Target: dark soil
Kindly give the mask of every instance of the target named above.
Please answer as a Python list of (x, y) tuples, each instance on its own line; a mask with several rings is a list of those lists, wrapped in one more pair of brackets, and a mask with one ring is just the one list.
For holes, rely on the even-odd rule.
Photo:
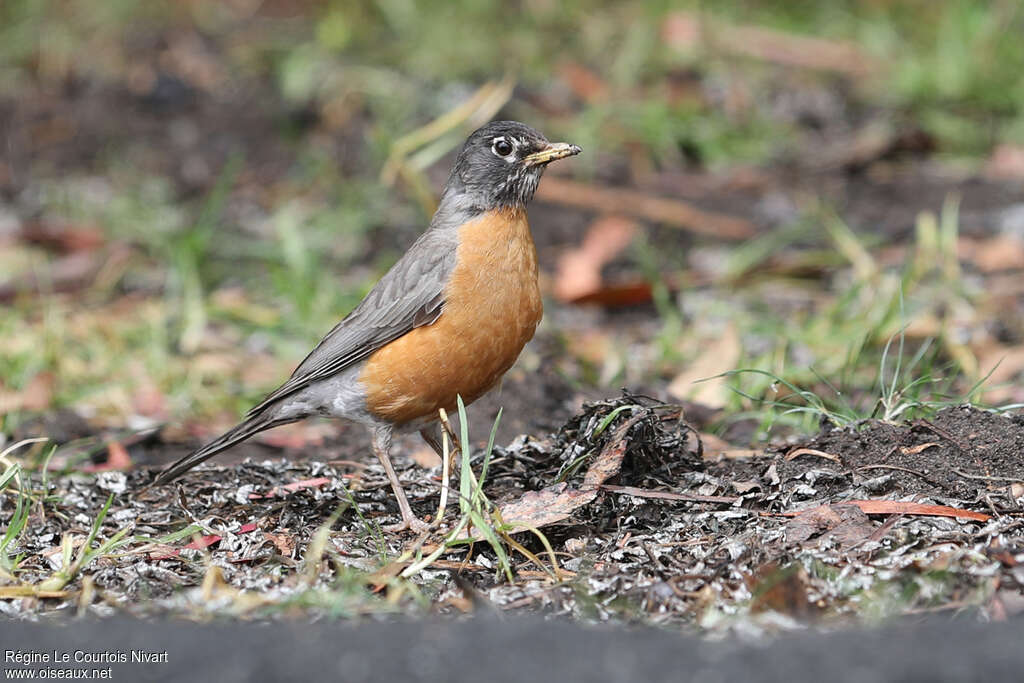
[[(484, 603), (503, 610), (545, 612), (596, 620), (678, 622), (705, 629), (779, 629), (788, 621), (874, 615), (879, 608), (897, 614), (948, 604), (996, 616), (1020, 610), (1022, 547), (1024, 465), (1017, 460), (1023, 420), (964, 407), (944, 410), (929, 421), (906, 424), (871, 423), (820, 434), (803, 446), (820, 452), (800, 454), (794, 446), (753, 458), (699, 460), (699, 444), (676, 408), (631, 394), (588, 405), (548, 439), (519, 438), (495, 451), (484, 490), (493, 502), (509, 501), (560, 482), (579, 487), (585, 472), (612, 451), (622, 459), (620, 474), (604, 483), (595, 500), (542, 530), (558, 555), (563, 579), (557, 583), (520, 555), (513, 555), (514, 580), (510, 583), (495, 575), (496, 557), (486, 543), (454, 547), (416, 579), (436, 610), (459, 611)], [(373, 594), (357, 589), (403, 551), (412, 538), (399, 534), (378, 534), (374, 528), (397, 520), (397, 509), (382, 469), (375, 463), (267, 462), (195, 469), (170, 488), (139, 489), (152, 475), (145, 471), (50, 477), (47, 507), (36, 509), (16, 552), (26, 554), (17, 578), (36, 585), (52, 573), (54, 552), (65, 532), (84, 535), (109, 494), (115, 494), (99, 539), (126, 528), (136, 537), (156, 538), (194, 523), (220, 538), (202, 551), (183, 549), (187, 538), (156, 546), (137, 541), (85, 570), (105, 597), (97, 614), (123, 608), (140, 615), (161, 612), (198, 616), (232, 605), (233, 590), (249, 589), (262, 597), (239, 613), (273, 617), (307, 590), (335, 590), (345, 613), (376, 610)], [(438, 505), (438, 470), (427, 472), (399, 458), (401, 476), (418, 515), (429, 518)], [(863, 513), (849, 501), (908, 501), (949, 506), (940, 516)], [(0, 602), (11, 613), (63, 611), (77, 605), (77, 577), (69, 597)], [(325, 558), (312, 578), (305, 568), (317, 531), (338, 507), (351, 500), (332, 528)], [(219, 568), (227, 602), (207, 602), (210, 561)], [(547, 557), (538, 536), (523, 532), (517, 540), (539, 557)], [(371, 573), (343, 580), (346, 565)]]
[(835, 430), (819, 435), (803, 446), (839, 456), (841, 464), (813, 455), (804, 455), (790, 461), (781, 456), (777, 461), (778, 474), (784, 478), (799, 478), (809, 467), (841, 476), (834, 489), (824, 489), (829, 495), (849, 485), (871, 480), (873, 493), (891, 492), (901, 496), (915, 494), (977, 502), (1006, 489), (1008, 482), (1019, 481), (1024, 474), (1024, 416), (1014, 415), (1006, 416), (965, 407), (943, 409), (931, 419), (896, 425), (874, 422), (855, 428)]

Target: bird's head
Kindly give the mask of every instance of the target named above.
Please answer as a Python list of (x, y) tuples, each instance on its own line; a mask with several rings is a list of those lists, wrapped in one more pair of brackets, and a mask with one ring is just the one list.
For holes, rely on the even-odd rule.
[(581, 147), (567, 143), (551, 143), (538, 131), (521, 123), (512, 121), (496, 121), (487, 124), (471, 134), (462, 147), (446, 187), (442, 202), (455, 201), (461, 204), (470, 204), (481, 211), (499, 208), (523, 208), (532, 198), (544, 169), (551, 161), (581, 153)]

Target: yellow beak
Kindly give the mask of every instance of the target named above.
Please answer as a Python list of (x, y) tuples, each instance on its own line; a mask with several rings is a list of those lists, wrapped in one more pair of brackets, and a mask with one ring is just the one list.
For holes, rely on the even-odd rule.
[(582, 151), (580, 147), (576, 145), (567, 143), (549, 143), (545, 148), (523, 158), (523, 163), (527, 166), (533, 166), (546, 164), (559, 159), (578, 154)]

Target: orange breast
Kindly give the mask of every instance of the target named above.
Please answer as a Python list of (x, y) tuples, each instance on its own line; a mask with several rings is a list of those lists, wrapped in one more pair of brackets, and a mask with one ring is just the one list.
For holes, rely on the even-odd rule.
[(493, 387), (516, 360), (523, 347), (531, 339), (542, 316), (542, 304), (538, 287), (536, 253), (524, 210), (490, 211), (460, 228), (456, 264), (446, 290), (446, 297), (441, 316), (431, 325), (417, 328), (371, 355), (360, 378), (366, 390), (367, 409), (375, 416), (401, 425), (423, 417), (435, 417), (439, 408), (454, 410), (457, 394), (468, 404)]

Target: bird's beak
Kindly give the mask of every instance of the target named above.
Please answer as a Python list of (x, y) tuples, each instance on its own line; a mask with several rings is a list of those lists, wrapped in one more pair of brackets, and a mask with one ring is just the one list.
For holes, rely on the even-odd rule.
[(532, 166), (543, 165), (559, 159), (578, 154), (582, 151), (580, 147), (576, 145), (567, 143), (548, 143), (546, 147), (523, 158), (523, 162), (527, 167)]

